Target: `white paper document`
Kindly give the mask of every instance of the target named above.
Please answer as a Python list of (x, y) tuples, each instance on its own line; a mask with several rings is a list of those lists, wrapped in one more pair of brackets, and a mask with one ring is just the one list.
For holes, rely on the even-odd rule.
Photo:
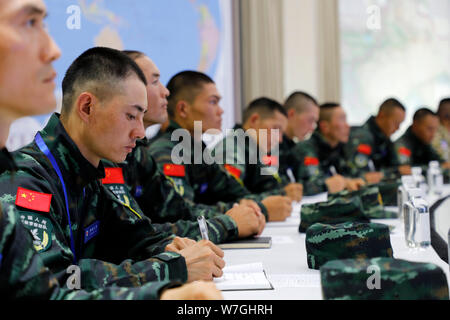
[(283, 274), (269, 275), (268, 277), (271, 283), (273, 284), (274, 288), (291, 288), (314, 287), (321, 287), (320, 273), (315, 274)]
[(214, 282), (219, 290), (224, 291), (231, 291), (254, 290), (273, 290), (273, 287), (269, 281), (265, 273), (262, 263), (252, 263), (254, 264), (249, 264), (230, 266), (223, 269), (224, 275), (220, 278), (215, 278)]

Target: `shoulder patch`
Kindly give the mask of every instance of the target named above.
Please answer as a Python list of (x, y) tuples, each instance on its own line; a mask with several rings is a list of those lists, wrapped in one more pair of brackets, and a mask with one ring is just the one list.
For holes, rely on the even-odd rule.
[(51, 204), (52, 194), (47, 194), (29, 190), (19, 187), (17, 191), (15, 205), (27, 209), (34, 210), (47, 213), (50, 211)]
[(364, 144), (360, 144), (358, 147), (357, 151), (362, 154), (369, 155), (373, 154), (372, 153), (372, 147), (370, 145)]
[(278, 166), (279, 160), (279, 158), (275, 156), (264, 156), (262, 160), (263, 163), (268, 166)]
[(398, 151), (402, 156), (411, 157), (412, 151), (405, 147), (400, 147)]
[(105, 178), (101, 180), (102, 184), (125, 184), (123, 173), (123, 169), (121, 168), (105, 168)]
[(225, 164), (224, 166), (227, 171), (234, 177), (238, 179), (240, 179), (242, 172), (241, 170), (235, 167), (228, 164)]
[(319, 159), (315, 157), (305, 157), (304, 160), (304, 165), (309, 166), (318, 166), (319, 164)]
[(38, 214), (32, 213), (21, 213), (20, 215), (21, 221), (25, 228), (30, 231), (33, 238), (33, 246), (37, 252), (42, 252), (46, 250), (51, 247), (52, 239), (52, 235), (53, 227), (49, 218), (43, 217)]
[(175, 177), (185, 177), (186, 175), (186, 170), (184, 165), (168, 164), (164, 164), (163, 169), (163, 171), (166, 176)]

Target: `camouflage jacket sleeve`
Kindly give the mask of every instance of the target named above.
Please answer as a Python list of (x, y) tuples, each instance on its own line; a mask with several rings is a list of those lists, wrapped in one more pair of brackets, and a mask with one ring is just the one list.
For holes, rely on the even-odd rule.
[(327, 192), (328, 189), (325, 182), (326, 177), (320, 166), (318, 156), (313, 149), (308, 146), (307, 142), (301, 142), (292, 150), (292, 157), (297, 165), (293, 170), (296, 180), (304, 185), (304, 195), (309, 196), (325, 192)]
[(138, 288), (116, 287), (107, 287), (91, 291), (70, 289), (64, 285), (60, 286), (56, 277), (44, 264), (39, 254), (35, 251), (32, 238), (28, 230), (23, 227), (15, 207), (5, 204), (0, 210), (0, 297), (7, 300), (103, 300), (151, 300), (158, 299), (162, 290), (178, 285), (178, 283), (168, 281), (150, 282)]
[[(209, 240), (214, 243), (218, 244), (238, 239), (238, 228), (234, 220), (229, 216), (222, 214), (223, 215), (207, 219)], [(198, 223), (197, 221), (192, 221), (180, 220), (174, 223), (156, 224), (155, 227), (162, 232), (172, 232), (180, 237), (186, 237), (198, 241), (202, 239)]]
[[(183, 282), (187, 280), (187, 272), (184, 257), (174, 253), (163, 253), (165, 246), (171, 239), (168, 235), (156, 232), (147, 218), (141, 219), (132, 216), (129, 210), (118, 201), (112, 202), (105, 201), (105, 195), (110, 201), (114, 197), (105, 193), (86, 188), (86, 203), (82, 211), (92, 214), (85, 216), (88, 220), (79, 227), (77, 223), (72, 225), (77, 253), (77, 258), (86, 261), (85, 266), (103, 268), (106, 273), (111, 275), (111, 284), (115, 275), (129, 275), (130, 280), (133, 276), (133, 270), (126, 264), (121, 264), (124, 260), (132, 259), (136, 262), (136, 269), (145, 275), (141, 278), (147, 281), (162, 280), (178, 280)], [(32, 169), (33, 165), (27, 162), (23, 163), (12, 181), (6, 172), (0, 178), (0, 196), (7, 203), (14, 205), (15, 201), (24, 195), (28, 197), (33, 196), (46, 195), (46, 199), (51, 199), (48, 209), (27, 207), (17, 205), (18, 213), (23, 225), (30, 231), (34, 239), (34, 245), (44, 263), (56, 276), (60, 284), (65, 283), (67, 276), (65, 272), (66, 268), (75, 262), (74, 255), (71, 249), (70, 230), (67, 220), (63, 197), (59, 194), (55, 179), (50, 177), (47, 171)], [(88, 231), (95, 225), (95, 221), (99, 222), (100, 228), (98, 235), (89, 240), (85, 237), (82, 242), (82, 231), (77, 232), (81, 227)], [(84, 278), (81, 280), (97, 282), (100, 288), (105, 280), (93, 272), (94, 280)], [(107, 261), (117, 264), (106, 267), (103, 261)], [(18, 186), (24, 189), (25, 194), (18, 192)], [(80, 198), (84, 199), (85, 195), (81, 194)], [(72, 216), (74, 222), (76, 217)]]

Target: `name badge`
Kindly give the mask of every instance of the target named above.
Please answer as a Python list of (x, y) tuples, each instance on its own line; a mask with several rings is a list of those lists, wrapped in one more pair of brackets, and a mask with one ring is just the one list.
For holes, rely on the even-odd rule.
[(86, 243), (93, 238), (97, 236), (99, 232), (99, 227), (100, 223), (98, 220), (91, 225), (84, 229), (84, 243)]
[(208, 187), (208, 183), (205, 183), (201, 185), (200, 190), (200, 194), (203, 194), (207, 191)]
[(137, 186), (135, 192), (135, 198), (139, 198), (140, 197), (143, 195), (143, 190), (142, 186)]

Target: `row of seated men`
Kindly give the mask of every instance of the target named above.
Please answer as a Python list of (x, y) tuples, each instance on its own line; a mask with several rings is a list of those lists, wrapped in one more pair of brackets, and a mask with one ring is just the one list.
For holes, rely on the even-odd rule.
[[(349, 175), (336, 163), (330, 178), (320, 169), (320, 158), (294, 152), (304, 141), (278, 156), (271, 154), (255, 163), (246, 162), (254, 151), (269, 154), (282, 139), (280, 132), (302, 139), (319, 122), (317, 137), (324, 141), (337, 113), (344, 111), (338, 105), (324, 107), (324, 116), (312, 98), (313, 116), (304, 118), (301, 112), (286, 110), (276, 102), (263, 98), (251, 103), (245, 112), (242, 130), (254, 129), (244, 144), (225, 152), (223, 164), (215, 161), (227, 147), (229, 136), (210, 151), (201, 140), (201, 132), (220, 128), (223, 111), (219, 105), (221, 95), (213, 81), (203, 73), (188, 71), (175, 75), (166, 87), (160, 83), (160, 71), (149, 57), (137, 51), (119, 51), (107, 48), (91, 48), (76, 59), (66, 72), (62, 85), (63, 99), (61, 113), (54, 113), (43, 130), (38, 133), (32, 143), (11, 154), (4, 148), (1, 154), (0, 197), (1, 201), (0, 230), (0, 295), (7, 299), (166, 299), (221, 298), (221, 294), (209, 281), (223, 274), (224, 253), (216, 244), (261, 234), (267, 221), (283, 221), (291, 214), (293, 201), (300, 201), (304, 195), (325, 191), (334, 193), (345, 188), (355, 190), (366, 184), (376, 183), (388, 175), (409, 172), (396, 161), (394, 149), (388, 143), (388, 133), (395, 131), (404, 117), (404, 109), (390, 103), (354, 138), (357, 151), (354, 165), (348, 165)], [(0, 99), (2, 115), (9, 115), (9, 119), (48, 112), (55, 103), (50, 75), (41, 86), (39, 81), (1, 82), (6, 87), (21, 84), (20, 90), (12, 86)], [(27, 19), (40, 21), (30, 36), (38, 38), (36, 42), (16, 37), (24, 48), (40, 43), (39, 54), (40, 64), (47, 69), (61, 54), (41, 24), (46, 10), (40, 1), (23, 7), (12, 1), (16, 5), (1, 13), (11, 14), (18, 9)], [(197, 220), (200, 215), (207, 218), (210, 241), (202, 240)], [(145, 128), (158, 123), (163, 124), (161, 131), (151, 140), (145, 139)], [(75, 264), (82, 273), (73, 279), (67, 271)], [(330, 150), (346, 140), (340, 135), (337, 144), (328, 140)], [(173, 138), (183, 135), (189, 133), (186, 145)], [(13, 61), (18, 54), (2, 48)], [(373, 159), (374, 172), (363, 171)], [(201, 121), (202, 131), (197, 135), (195, 123)], [(297, 118), (297, 124), (289, 126), (289, 118)], [(176, 158), (191, 160), (180, 164)], [(392, 159), (385, 160), (387, 149)], [(382, 141), (386, 149), (378, 151)], [(402, 114), (400, 121), (392, 115)], [(16, 67), (9, 75), (19, 73)], [(33, 55), (29, 61), (38, 61)], [(187, 145), (194, 146), (190, 153)]]

